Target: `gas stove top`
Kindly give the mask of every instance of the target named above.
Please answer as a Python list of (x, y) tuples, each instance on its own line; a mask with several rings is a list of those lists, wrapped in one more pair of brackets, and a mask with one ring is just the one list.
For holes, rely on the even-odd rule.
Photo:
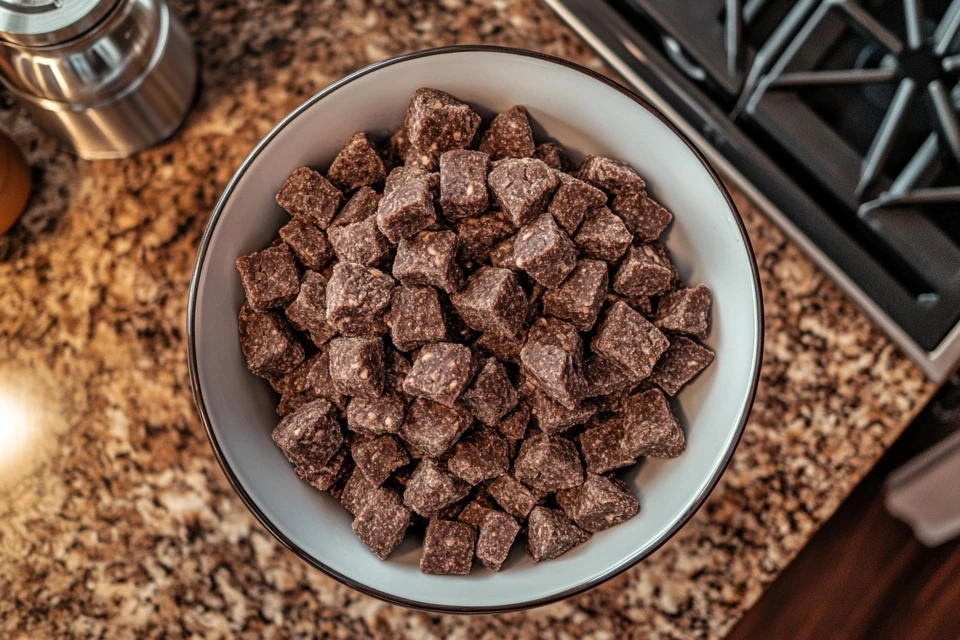
[(722, 171), (748, 192), (934, 379), (943, 380), (960, 362), (960, 69), (960, 0), (580, 0), (545, 0), (633, 85), (681, 125)]

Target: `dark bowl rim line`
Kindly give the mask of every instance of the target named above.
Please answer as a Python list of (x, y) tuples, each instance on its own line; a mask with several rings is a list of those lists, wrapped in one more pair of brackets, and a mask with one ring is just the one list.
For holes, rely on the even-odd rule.
[[(283, 545), (308, 564), (348, 587), (391, 604), (437, 613), (470, 614), (490, 614), (515, 612), (550, 604), (585, 592), (623, 573), (654, 553), (680, 530), (704, 504), (727, 468), (742, 438), (756, 395), (760, 379), (764, 337), (762, 288), (754, 252), (743, 220), (732, 198), (714, 168), (696, 146), (655, 107), (640, 96), (611, 79), (573, 62), (538, 52), (515, 48), (486, 45), (460, 45), (427, 49), (402, 55), (369, 65), (335, 82), (309, 98), (286, 116), (258, 142), (233, 175), (216, 204), (200, 244), (191, 280), (186, 318), (187, 350), (191, 387), (200, 417), (215, 457), (234, 490), (258, 521)], [(754, 282), (755, 301), (757, 310), (756, 322), (759, 330), (753, 356), (754, 368), (750, 391), (737, 425), (735, 437), (717, 470), (687, 510), (646, 552), (632, 561), (616, 567), (599, 577), (548, 597), (501, 606), (451, 606), (430, 604), (392, 595), (358, 582), (330, 568), (293, 543), (265, 515), (246, 492), (228, 463), (213, 431), (200, 387), (195, 338), (196, 311), (199, 281), (211, 239), (225, 206), (237, 184), (253, 161), (283, 128), (320, 100), (353, 81), (375, 71), (409, 60), (445, 54), (466, 52), (498, 53), (533, 58), (575, 70), (620, 92), (659, 119), (694, 153), (722, 193), (737, 224), (747, 253)]]

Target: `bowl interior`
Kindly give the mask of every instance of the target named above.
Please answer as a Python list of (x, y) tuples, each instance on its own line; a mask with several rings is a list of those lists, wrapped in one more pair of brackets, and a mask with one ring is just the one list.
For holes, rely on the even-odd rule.
[[(350, 583), (388, 598), (433, 608), (489, 609), (524, 605), (597, 583), (652, 551), (675, 531), (713, 486), (736, 442), (746, 416), (759, 360), (759, 302), (750, 256), (736, 218), (721, 189), (693, 151), (660, 119), (622, 92), (574, 68), (544, 59), (502, 51), (450, 51), (409, 58), (367, 71), (311, 100), (281, 124), (241, 169), (214, 220), (195, 289), (191, 348), (195, 350), (196, 380), (209, 427), (228, 467), (254, 507), (279, 535), (310, 559)], [(592, 540), (557, 559), (537, 566), (518, 548), (499, 574), (480, 568), (467, 578), (427, 576), (418, 572), (419, 546), (409, 538), (386, 563), (377, 559), (352, 535), (350, 515), (332, 498), (299, 481), (269, 435), (277, 422), (274, 396), (267, 383), (247, 372), (237, 339), (237, 315), (244, 296), (234, 264), (236, 257), (265, 247), (289, 217), (274, 201), (274, 195), (291, 171), (304, 164), (325, 168), (350, 135), (358, 131), (386, 136), (401, 125), (410, 94), (421, 85), (445, 90), (477, 107), (485, 117), (517, 103), (528, 107), (541, 141), (547, 137), (564, 145), (578, 161), (587, 152), (627, 160), (646, 180), (653, 195), (677, 215), (665, 240), (684, 279), (691, 284), (706, 282), (714, 292), (711, 333), (707, 343), (716, 353), (716, 363), (673, 401), (689, 439), (686, 453), (674, 460), (647, 460), (625, 475), (641, 502), (641, 512), (629, 522), (594, 536)]]

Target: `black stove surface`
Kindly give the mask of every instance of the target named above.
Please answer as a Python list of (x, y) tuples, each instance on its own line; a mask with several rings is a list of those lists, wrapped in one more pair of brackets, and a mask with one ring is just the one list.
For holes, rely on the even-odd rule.
[(708, 139), (712, 145), (924, 350), (933, 351), (960, 320), (960, 12), (959, 0), (603, 0), (608, 15), (599, 16), (596, 0), (561, 0), (585, 22), (603, 20), (604, 42), (644, 61), (642, 78)]

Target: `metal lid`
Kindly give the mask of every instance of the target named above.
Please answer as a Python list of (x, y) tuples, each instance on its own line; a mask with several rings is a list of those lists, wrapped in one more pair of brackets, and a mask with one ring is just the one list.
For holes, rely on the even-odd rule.
[(26, 46), (43, 46), (61, 43), (71, 39), (85, 32), (97, 24), (120, 0), (0, 0), (0, 40)]

